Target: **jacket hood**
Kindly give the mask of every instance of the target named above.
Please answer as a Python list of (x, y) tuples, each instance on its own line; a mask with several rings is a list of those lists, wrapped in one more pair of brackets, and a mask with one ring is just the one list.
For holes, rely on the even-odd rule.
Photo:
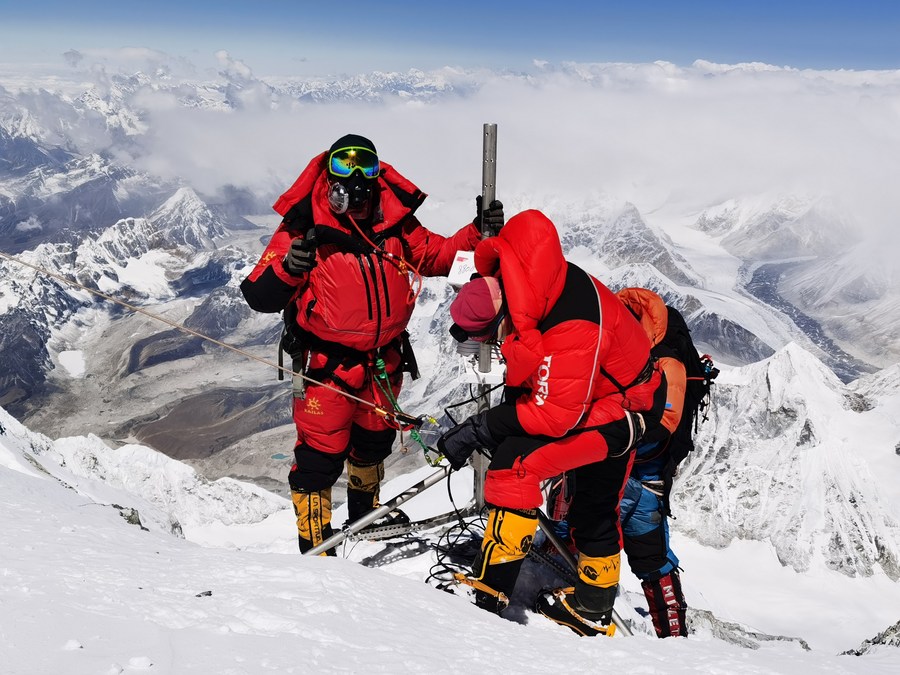
[(563, 255), (558, 233), (552, 221), (538, 210), (526, 210), (509, 219), (497, 236), (482, 240), (475, 249), (474, 259), (476, 270), (483, 276), (496, 276), (501, 279), (509, 313), (516, 331), (521, 333), (536, 328), (542, 319), (546, 317), (558, 299), (565, 284), (567, 262)]
[[(328, 226), (344, 232), (349, 231), (329, 208), (327, 196), (328, 184), (326, 161), (329, 152), (323, 152), (312, 159), (293, 184), (274, 204), (273, 208), (279, 215), (284, 216), (297, 204), (309, 198), (315, 225)], [(377, 232), (391, 227), (415, 212), (427, 196), (410, 181), (404, 177), (390, 165), (380, 161), (381, 172), (377, 180), (380, 191), (380, 204), (384, 219), (372, 229)]]
[(620, 290), (616, 294), (638, 319), (647, 336), (651, 342), (651, 347), (655, 347), (664, 337), (668, 328), (668, 311), (664, 301), (661, 296), (649, 289), (631, 287)]

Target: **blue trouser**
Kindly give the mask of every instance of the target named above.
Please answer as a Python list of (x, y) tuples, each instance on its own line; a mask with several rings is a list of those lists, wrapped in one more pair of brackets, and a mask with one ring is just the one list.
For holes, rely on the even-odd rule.
[[(669, 546), (669, 531), (662, 498), (658, 496), (643, 486), (640, 479), (633, 474), (627, 481), (620, 505), (620, 517), (623, 531), (624, 547), (632, 572), (642, 580), (655, 580), (667, 574), (678, 567), (679, 560)], [(657, 479), (657, 475), (642, 475), (643, 480)]]

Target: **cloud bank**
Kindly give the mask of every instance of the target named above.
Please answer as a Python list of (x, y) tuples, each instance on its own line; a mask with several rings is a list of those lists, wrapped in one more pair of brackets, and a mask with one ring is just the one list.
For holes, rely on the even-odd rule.
[[(686, 68), (664, 62), (585, 64), (536, 62), (528, 72), (466, 71), (454, 69), (398, 74), (370, 73), (329, 80), (275, 81), (255, 76), (251, 67), (225, 52), (217, 52), (218, 71), (207, 78), (211, 98), (218, 95), (220, 106), (184, 106), (171, 69), (160, 71), (161, 55), (152, 50), (132, 50), (127, 56), (146, 59), (168, 78), (167, 86), (144, 86), (129, 103), (138, 107), (150, 130), (130, 159), (137, 167), (165, 176), (178, 176), (205, 191), (233, 183), (271, 199), (287, 187), (310, 158), (346, 132), (372, 137), (383, 157), (432, 196), (426, 207), (443, 210), (452, 219), (470, 217), (472, 197), (481, 190), (481, 132), (484, 121), (498, 123), (498, 195), (518, 208), (539, 207), (547, 200), (582, 200), (598, 194), (632, 202), (645, 214), (663, 208), (695, 212), (728, 199), (767, 194), (829, 194), (873, 237), (893, 237), (900, 200), (895, 181), (900, 172), (900, 71), (810, 71), (756, 64), (725, 65), (699, 61)], [(307, 96), (288, 96), (286, 87), (307, 91)], [(327, 102), (308, 93), (328, 91)], [(205, 80), (193, 73), (192, 87)]]

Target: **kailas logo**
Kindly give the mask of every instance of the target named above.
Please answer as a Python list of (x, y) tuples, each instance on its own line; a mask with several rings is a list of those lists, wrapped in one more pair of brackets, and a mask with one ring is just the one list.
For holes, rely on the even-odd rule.
[(535, 396), (535, 403), (540, 406), (544, 404), (545, 400), (549, 393), (549, 380), (552, 355), (544, 356), (544, 358), (538, 369), (538, 387)]
[(278, 254), (274, 251), (268, 251), (263, 257), (263, 258), (261, 262), (264, 264), (268, 264), (273, 258), (277, 257)]
[(305, 413), (312, 415), (320, 416), (324, 415), (321, 405), (318, 399), (314, 397), (307, 397), (305, 405)]

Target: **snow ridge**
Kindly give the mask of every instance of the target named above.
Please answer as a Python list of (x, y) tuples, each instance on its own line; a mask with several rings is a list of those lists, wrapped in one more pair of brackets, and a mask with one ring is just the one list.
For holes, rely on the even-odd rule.
[(850, 576), (871, 576), (877, 568), (894, 580), (900, 579), (900, 527), (894, 507), (881, 492), (880, 481), (869, 464), (870, 458), (860, 456), (859, 448), (866, 438), (870, 455), (883, 455), (894, 449), (876, 442), (871, 430), (882, 423), (871, 410), (860, 409), (858, 398), (815, 358), (792, 343), (766, 361), (723, 373), (717, 383), (711, 419), (701, 428), (695, 453), (687, 460), (673, 494), (678, 508), (678, 529), (706, 544), (722, 548), (738, 538), (771, 542), (781, 563), (800, 572), (822, 567)]

